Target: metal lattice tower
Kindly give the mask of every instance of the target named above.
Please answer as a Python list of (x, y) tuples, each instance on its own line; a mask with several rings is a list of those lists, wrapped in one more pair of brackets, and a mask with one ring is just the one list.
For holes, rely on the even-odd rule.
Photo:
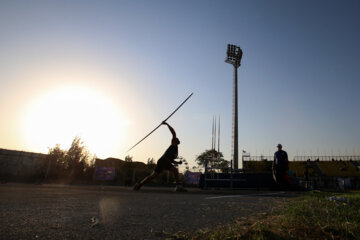
[(234, 77), (233, 96), (233, 100), (232, 133), (232, 167), (234, 170), (238, 170), (238, 158), (239, 154), (238, 149), (238, 82), (237, 77), (238, 79), (238, 75), (237, 71), (241, 64), (240, 64), (243, 53), (240, 47), (236, 46), (237, 45), (228, 44), (227, 47), (227, 57), (225, 61), (225, 62), (233, 65), (234, 69)]

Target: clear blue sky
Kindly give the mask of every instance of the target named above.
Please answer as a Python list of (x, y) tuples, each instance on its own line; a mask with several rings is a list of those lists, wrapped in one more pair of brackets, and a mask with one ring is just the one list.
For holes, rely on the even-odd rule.
[[(221, 115), (221, 147), (226, 159), (230, 159), (231, 145), (232, 83), (232, 66), (224, 62), (227, 43), (239, 45), (244, 53), (239, 73), (239, 149), (245, 149), (253, 155), (273, 154), (278, 143), (282, 143), (289, 155), (360, 154), (360, 82), (360, 3), (356, 1), (0, 1), (0, 147), (31, 151), (46, 152), (47, 148), (59, 143), (66, 147), (77, 133), (76, 129), (64, 138), (39, 141), (34, 146), (30, 143), (41, 137), (41, 130), (51, 136), (51, 127), (46, 128), (25, 123), (24, 112), (35, 112), (29, 104), (44, 95), (61, 87), (72, 87), (87, 88), (101, 96), (106, 96), (107, 100), (120, 111), (123, 121), (118, 131), (106, 129), (97, 135), (101, 142), (112, 146), (111, 150), (101, 150), (93, 152), (102, 158), (111, 157), (125, 158), (126, 150), (156, 126), (190, 93), (194, 91), (194, 97), (168, 122), (173, 125), (181, 141), (180, 152), (191, 164), (199, 153), (211, 147), (211, 128), (213, 114)], [(159, 158), (170, 142), (170, 134), (166, 128), (162, 128), (130, 153), (138, 161), (145, 161), (149, 157)], [(92, 122), (87, 129), (101, 129), (105, 126), (111, 126), (108, 118), (116, 118), (95, 109), (88, 116), (103, 115)], [(68, 113), (65, 103), (63, 112), (58, 112), (62, 119), (53, 125), (66, 124), (60, 129), (65, 129), (71, 122), (63, 119), (79, 119), (75, 112)], [(35, 122), (43, 121), (50, 106), (44, 106), (38, 119), (29, 117)], [(47, 115), (56, 115), (54, 111)]]

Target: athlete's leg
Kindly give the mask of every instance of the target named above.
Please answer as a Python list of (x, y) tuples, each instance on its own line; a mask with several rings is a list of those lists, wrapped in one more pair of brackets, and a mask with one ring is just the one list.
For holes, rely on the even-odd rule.
[(141, 187), (152, 180), (153, 179), (158, 176), (158, 173), (154, 171), (153, 173), (146, 177), (139, 183), (139, 182), (134, 185), (133, 190), (137, 191), (140, 190)]
[(158, 173), (154, 171), (154, 172), (145, 178), (140, 182), (141, 187), (142, 186), (146, 184), (158, 176)]
[(173, 166), (168, 170), (172, 172), (175, 178), (176, 182), (176, 186), (174, 190), (176, 192), (187, 192), (187, 191), (180, 183), (178, 171), (178, 169)]
[(178, 169), (173, 166), (169, 169), (171, 171), (174, 176), (175, 180), (177, 185), (180, 184), (179, 178)]

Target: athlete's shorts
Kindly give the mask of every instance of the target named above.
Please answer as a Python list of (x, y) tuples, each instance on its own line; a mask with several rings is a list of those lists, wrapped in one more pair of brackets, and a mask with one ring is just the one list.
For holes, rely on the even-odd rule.
[(172, 163), (168, 160), (163, 158), (160, 158), (157, 162), (157, 163), (156, 167), (154, 171), (159, 174), (164, 170), (168, 170), (172, 168), (173, 167), (174, 167)]

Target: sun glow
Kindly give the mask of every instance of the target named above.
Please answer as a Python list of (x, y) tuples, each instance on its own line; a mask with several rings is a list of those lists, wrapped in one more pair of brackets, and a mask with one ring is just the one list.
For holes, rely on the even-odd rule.
[(121, 150), (126, 133), (126, 126), (128, 123), (120, 111), (119, 107), (103, 94), (97, 91), (82, 87), (66, 87), (59, 88), (44, 95), (39, 98), (34, 102), (30, 104), (24, 120), (24, 130), (28, 145), (41, 151), (47, 151), (47, 147), (53, 147), (58, 143), (64, 148), (68, 148), (75, 136), (80, 136), (90, 151), (100, 157), (106, 157), (113, 156)]

